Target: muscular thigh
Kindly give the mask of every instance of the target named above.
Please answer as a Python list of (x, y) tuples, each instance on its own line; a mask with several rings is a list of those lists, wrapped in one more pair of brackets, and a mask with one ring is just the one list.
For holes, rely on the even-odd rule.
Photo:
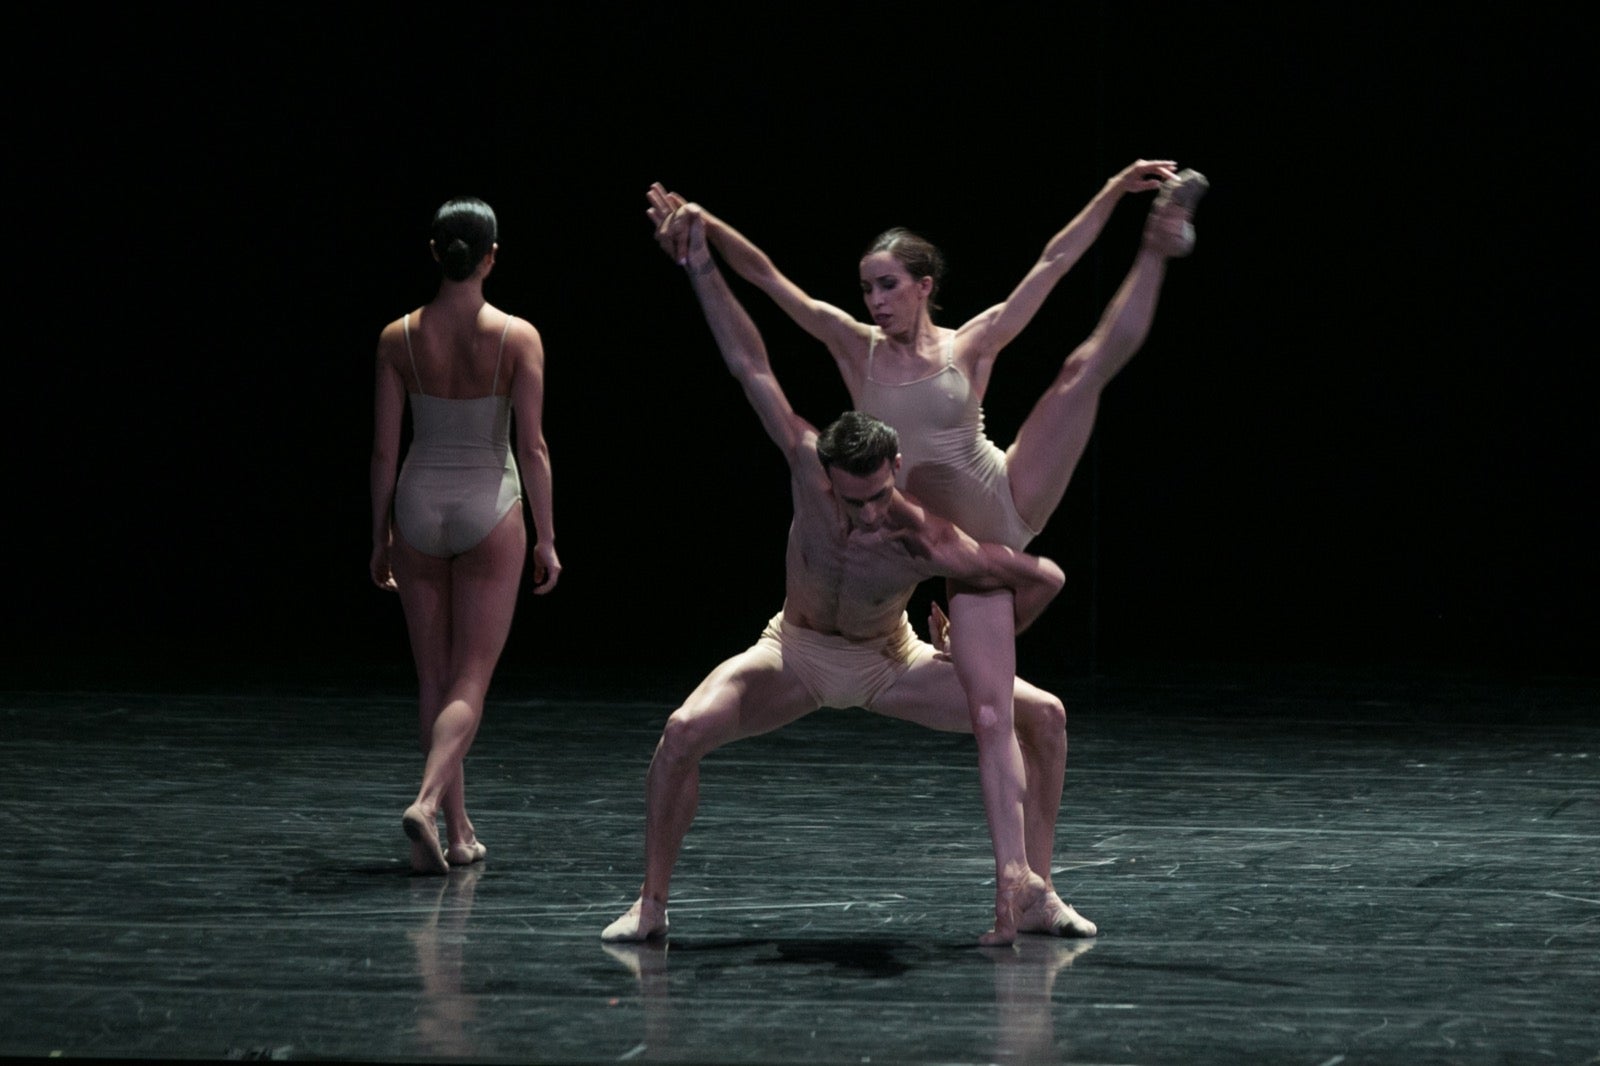
[(709, 748), (776, 730), (812, 712), (817, 706), (798, 676), (784, 668), (778, 654), (758, 645), (719, 664), (692, 692), (672, 718), (702, 734)]
[(447, 668), (451, 628), (450, 609), (452, 595), (451, 560), (431, 556), (421, 552), (397, 536), (391, 548), (391, 562), (417, 666), (426, 679)]
[(1102, 346), (1092, 341), (1083, 344), (1070, 356), (1055, 382), (1047, 389), (1023, 423), (1005, 458), (1014, 503), (1023, 520), (1034, 530), (1043, 530), (1062, 500), (1086, 448), (1095, 423), (1103, 382), (1089, 368)]
[(873, 712), (940, 731), (972, 733), (966, 695), (952, 662), (934, 655), (931, 649), (926, 649), (896, 683), (880, 696), (870, 708)]
[(513, 508), (496, 526), (484, 540), (452, 561), (451, 617), (454, 660), (459, 670), (492, 669), (509, 634), (526, 553), (526, 531), (520, 511)]
[(1015, 614), (1014, 599), (1009, 589), (975, 592), (952, 585), (950, 592), (950, 613), (952, 651), (963, 686), (974, 703), (997, 704), (1008, 702), (1015, 679)]

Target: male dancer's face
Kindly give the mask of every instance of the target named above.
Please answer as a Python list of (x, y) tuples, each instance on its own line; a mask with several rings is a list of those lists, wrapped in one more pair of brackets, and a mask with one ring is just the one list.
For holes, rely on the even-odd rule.
[(899, 461), (898, 455), (894, 462), (886, 461), (874, 472), (866, 476), (852, 474), (837, 467), (829, 466), (828, 473), (834, 496), (854, 531), (869, 531), (879, 528), (886, 518), (895, 487), (895, 475)]

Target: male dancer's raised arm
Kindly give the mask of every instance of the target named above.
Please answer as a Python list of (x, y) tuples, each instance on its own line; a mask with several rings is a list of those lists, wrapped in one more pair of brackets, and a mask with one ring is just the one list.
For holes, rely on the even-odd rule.
[[(689, 221), (686, 268), (696, 295), (726, 366), (738, 381), (770, 438), (791, 458), (802, 442), (816, 437), (816, 428), (795, 412), (773, 374), (765, 345), (753, 321), (729, 288), (707, 246), (703, 224), (698, 218)], [(658, 218), (658, 240), (671, 253), (673, 236), (666, 217)]]

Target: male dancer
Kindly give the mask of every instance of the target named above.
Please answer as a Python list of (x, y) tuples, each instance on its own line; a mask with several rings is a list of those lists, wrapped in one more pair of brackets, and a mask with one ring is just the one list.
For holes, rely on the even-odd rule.
[[(666, 935), (670, 877), (698, 804), (699, 762), (709, 752), (730, 742), (778, 729), (821, 707), (857, 707), (947, 731), (971, 732), (965, 694), (951, 662), (914, 636), (904, 608), (921, 580), (942, 575), (982, 588), (1012, 588), (1018, 633), (1028, 626), (1060, 590), (1065, 577), (1055, 563), (1002, 546), (978, 543), (895, 488), (899, 444), (892, 427), (857, 412), (847, 413), (821, 433), (793, 410), (773, 375), (760, 334), (723, 279), (706, 247), (702, 222), (692, 221), (686, 266), (723, 358), (790, 467), (794, 512), (786, 555), (786, 601), (756, 645), (719, 665), (669, 718), (647, 774), (646, 877), (636, 903), (601, 933), (606, 941), (638, 941)], [(979, 938), (983, 944), (1010, 944), (1018, 932), (1094, 937), (1097, 928), (1056, 896), (1050, 880), (1050, 860), (1065, 763), (1065, 713), (1059, 700), (1018, 678), (1015, 683), (1016, 731), (1026, 767), (1025, 836), (1030, 871), (1018, 901), (1015, 928), (996, 928)]]

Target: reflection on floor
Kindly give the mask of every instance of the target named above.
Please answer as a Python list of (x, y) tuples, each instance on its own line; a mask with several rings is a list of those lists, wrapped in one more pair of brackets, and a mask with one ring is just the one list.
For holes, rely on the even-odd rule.
[(409, 694), (351, 684), (309, 692), (16, 692), (0, 696), (0, 775), (11, 842), (0, 870), (0, 1055), (26, 1056), (753, 1062), (1596, 1062), (1600, 1033), (1600, 685), (1570, 681), (1362, 680), (1337, 676), (1241, 679), (1212, 674), (1066, 684), (1072, 752), (1058, 838), (1056, 884), (1103, 932), (1089, 943), (1028, 937), (1009, 949), (978, 949), (973, 940), (988, 924), (993, 879), (970, 741), (850, 712), (822, 712), (782, 732), (716, 752), (704, 765), (701, 810), (677, 871), (669, 944), (601, 945), (598, 931), (632, 901), (640, 879), (644, 770), (669, 704), (497, 692), (469, 765), (469, 799), (490, 859), (443, 877), (411, 876), (398, 820), (420, 773)]

